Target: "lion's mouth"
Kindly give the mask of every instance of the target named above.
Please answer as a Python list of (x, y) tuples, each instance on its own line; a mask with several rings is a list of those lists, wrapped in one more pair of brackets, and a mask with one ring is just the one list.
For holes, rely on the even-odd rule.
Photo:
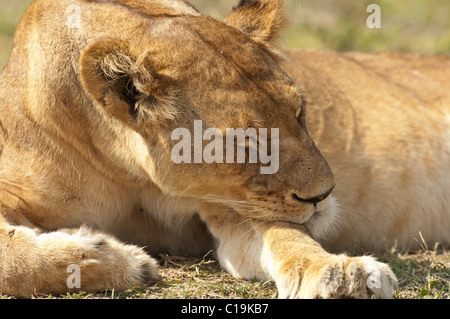
[(315, 240), (319, 240), (324, 237), (335, 228), (338, 222), (338, 209), (334, 198), (330, 196), (329, 198), (322, 202), (317, 203), (317, 205), (311, 205), (311, 207), (308, 211), (300, 213), (294, 213), (283, 211), (276, 214), (267, 214), (266, 216), (254, 217), (261, 223), (269, 222), (272, 223), (282, 223), (286, 225), (286, 227), (298, 229), (307, 234)]
[(231, 209), (246, 219), (252, 220), (256, 223), (285, 223), (297, 227), (301, 226), (306, 227), (305, 224), (313, 220), (322, 219), (322, 209), (319, 210), (320, 203), (307, 205), (304, 210), (300, 212), (298, 208), (288, 205), (283, 205), (279, 202), (275, 200), (269, 203), (266, 201), (249, 201), (233, 200), (213, 195), (203, 196), (202, 199), (211, 204), (217, 204), (226, 206), (229, 209)]

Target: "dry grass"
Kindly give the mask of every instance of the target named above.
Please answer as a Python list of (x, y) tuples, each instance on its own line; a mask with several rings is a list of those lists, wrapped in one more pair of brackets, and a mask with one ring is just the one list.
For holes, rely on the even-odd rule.
[(399, 281), (399, 287), (395, 293), (393, 298), (402, 299), (450, 299), (450, 253), (443, 249), (436, 248), (435, 250), (422, 250), (424, 251), (408, 254), (386, 254), (379, 259), (390, 264), (397, 276)]
[[(216, 261), (209, 259), (202, 259), (165, 255), (160, 256), (162, 281), (152, 286), (130, 289), (124, 292), (115, 292), (107, 291), (100, 294), (89, 294), (81, 293), (64, 296), (64, 298), (101, 298), (180, 299), (277, 299), (277, 291), (274, 282), (248, 281), (234, 278), (223, 270)], [(442, 249), (437, 249), (405, 254), (391, 253), (378, 256), (379, 260), (386, 262), (391, 266), (399, 281), (399, 286), (393, 297), (397, 299), (450, 299), (450, 254)]]
[[(250, 281), (234, 278), (222, 269), (216, 261), (206, 256), (202, 258), (185, 257), (179, 256), (160, 255), (158, 258), (160, 262), (160, 270), (161, 280), (155, 284), (144, 287), (134, 287), (124, 291), (107, 290), (99, 293), (92, 293), (80, 292), (58, 296), (50, 295), (38, 295), (33, 298), (40, 299), (273, 299), (277, 297), (277, 291), (274, 283), (270, 282)], [(11, 299), (15, 297), (0, 294), (0, 299)]]
[[(93, 294), (82, 292), (60, 296), (42, 295), (35, 297), (42, 299), (272, 299), (277, 298), (277, 291), (274, 282), (248, 281), (234, 278), (222, 269), (215, 260), (207, 258), (198, 258), (164, 255), (159, 255), (161, 281), (155, 284), (144, 287), (134, 287), (122, 292), (109, 290)], [(391, 266), (399, 281), (399, 286), (393, 297), (397, 299), (450, 299), (450, 253), (442, 248), (437, 247), (432, 250), (424, 250), (412, 253), (387, 253), (377, 256), (379, 260), (387, 263)], [(13, 298), (9, 296), (0, 295), (0, 299)]]

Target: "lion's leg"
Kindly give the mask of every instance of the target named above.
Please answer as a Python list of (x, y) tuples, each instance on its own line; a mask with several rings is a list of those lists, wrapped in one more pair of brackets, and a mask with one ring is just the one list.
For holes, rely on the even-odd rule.
[(334, 255), (327, 252), (315, 241), (311, 238), (304, 226), (281, 222), (266, 222), (246, 220), (235, 213), (223, 211), (220, 215), (217, 211), (213, 213), (207, 213), (202, 215), (210, 230), (217, 239), (217, 255), (222, 266), (235, 276), (249, 279), (274, 280), (279, 291), (279, 298), (338, 298), (343, 297), (366, 298), (374, 295), (379, 298), (391, 298), (396, 282), (395, 276), (387, 265), (377, 262), (373, 257), (350, 257), (343, 255)]
[(8, 225), (0, 216), (0, 293), (26, 297), (39, 293), (48, 293), (58, 294), (80, 290), (85, 291), (99, 291), (109, 288), (124, 290), (132, 286), (145, 284), (158, 278), (157, 263), (141, 249), (135, 246), (123, 244), (111, 236), (82, 227), (76, 230), (39, 233), (32, 229), (22, 226)]

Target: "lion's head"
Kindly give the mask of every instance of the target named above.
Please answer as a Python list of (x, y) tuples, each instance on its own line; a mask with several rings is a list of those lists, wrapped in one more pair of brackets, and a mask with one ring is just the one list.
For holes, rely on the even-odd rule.
[[(144, 12), (137, 13), (138, 29), (127, 31), (126, 36), (95, 39), (82, 53), (79, 64), (83, 86), (94, 98), (98, 108), (120, 120), (121, 124), (137, 132), (146, 143), (145, 169), (150, 179), (167, 194), (197, 198), (202, 201), (228, 205), (246, 216), (264, 220), (281, 220), (305, 224), (317, 210), (317, 204), (327, 198), (334, 186), (334, 179), (330, 168), (309, 136), (305, 124), (305, 107), (300, 89), (277, 64), (278, 55), (271, 45), (283, 21), (282, 1), (242, 1), (223, 22), (196, 14), (174, 14), (170, 12), (150, 17)], [(238, 149), (231, 155), (226, 143), (227, 129), (239, 129), (257, 133), (255, 140), (249, 139), (240, 148), (246, 150), (243, 163), (238, 163)], [(266, 150), (271, 162), (261, 159), (261, 150)], [(174, 160), (174, 151), (183, 160)], [(250, 150), (255, 148), (259, 151), (250, 156)], [(221, 133), (224, 143), (217, 141)], [(262, 167), (273, 169), (263, 173)], [(132, 6), (133, 1), (128, 1), (126, 6)], [(130, 156), (143, 156), (141, 152)], [(184, 135), (173, 132), (189, 132)]]

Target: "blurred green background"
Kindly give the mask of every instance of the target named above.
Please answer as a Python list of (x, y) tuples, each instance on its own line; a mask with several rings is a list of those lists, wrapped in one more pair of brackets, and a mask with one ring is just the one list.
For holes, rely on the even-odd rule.
[[(357, 50), (364, 51), (402, 51), (445, 54), (450, 56), (450, 0), (286, 0), (287, 11), (290, 24), (284, 31), (279, 42), (281, 47), (295, 47), (325, 49), (331, 49), (341, 51)], [(32, 0), (0, 0), (0, 71), (6, 63), (12, 47), (12, 38), (16, 27), (21, 17)], [(190, 0), (202, 13), (221, 19), (224, 18), (239, 1), (235, 0)], [(369, 29), (366, 24), (366, 19), (371, 14), (366, 12), (367, 6), (372, 3), (377, 3), (381, 9), (381, 29)]]

